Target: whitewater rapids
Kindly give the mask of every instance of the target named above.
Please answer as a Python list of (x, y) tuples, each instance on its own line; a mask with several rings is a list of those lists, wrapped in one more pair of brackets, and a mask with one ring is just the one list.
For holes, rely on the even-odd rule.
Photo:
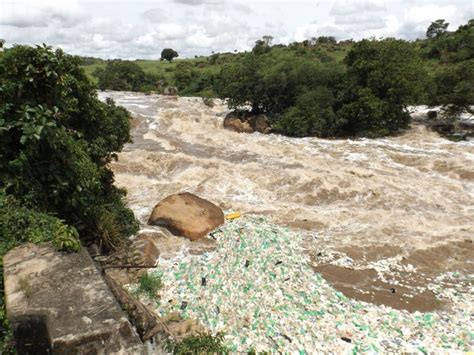
[[(134, 143), (127, 144), (113, 168), (118, 186), (126, 188), (128, 203), (144, 227), (154, 205), (168, 195), (187, 191), (209, 200), (228, 211), (266, 215), (278, 224), (291, 226), (318, 235), (319, 243), (313, 252), (322, 258), (315, 265), (330, 264), (357, 269), (375, 269), (384, 282), (389, 282), (380, 275), (384, 267), (380, 262), (381, 256), (404, 268), (406, 273), (417, 269), (417, 259), (429, 264), (439, 259), (438, 272), (429, 279), (451, 269), (446, 265), (454, 265), (456, 269), (474, 273), (472, 244), (474, 233), (474, 142), (452, 142), (420, 125), (414, 125), (401, 135), (382, 139), (345, 139), (291, 138), (278, 135), (236, 133), (223, 129), (223, 120), (229, 109), (217, 99), (213, 108), (205, 106), (200, 98), (174, 97), (122, 92), (100, 92), (100, 98), (110, 97), (133, 114), (135, 125), (133, 132)], [(454, 260), (452, 245), (462, 249), (461, 257)], [(402, 260), (411, 260), (408, 269)], [(436, 250), (427, 257), (423, 252)], [(337, 270), (321, 270), (334, 274)], [(395, 268), (385, 265), (387, 270)]]

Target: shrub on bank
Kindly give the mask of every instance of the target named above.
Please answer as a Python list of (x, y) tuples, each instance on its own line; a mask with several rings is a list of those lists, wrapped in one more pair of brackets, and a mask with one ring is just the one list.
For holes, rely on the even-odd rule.
[(98, 79), (98, 86), (100, 90), (134, 91), (139, 91), (144, 92), (156, 90), (158, 85), (159, 80), (157, 76), (145, 73), (139, 65), (133, 62), (125, 60), (112, 60), (107, 62), (105, 68), (98, 68), (91, 74)]
[(80, 68), (78, 59), (47, 47), (16, 46), (5, 51), (0, 57), (0, 187), (24, 206), (40, 212), (52, 213), (77, 229), (83, 239), (95, 239), (105, 247), (112, 246), (105, 240), (100, 239), (105, 233), (101, 224), (102, 217), (110, 215), (117, 237), (125, 237), (137, 230), (137, 223), (122, 199), (125, 192), (113, 186), (113, 173), (108, 166), (126, 142), (130, 141), (130, 118), (128, 112), (110, 100), (105, 103), (98, 100), (95, 89)]

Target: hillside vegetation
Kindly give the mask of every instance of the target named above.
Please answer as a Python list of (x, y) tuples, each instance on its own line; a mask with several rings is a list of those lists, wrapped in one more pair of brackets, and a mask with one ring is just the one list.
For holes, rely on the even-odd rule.
[(118, 60), (106, 61), (90, 58), (83, 62), (85, 70), (101, 89), (162, 92), (169, 86), (177, 87), (180, 95), (219, 97), (228, 100), (229, 107), (238, 110), (246, 110), (250, 105), (252, 114), (264, 113), (268, 115), (275, 130), (286, 135), (295, 136), (345, 137), (354, 136), (377, 137), (395, 133), (408, 126), (410, 119), (406, 106), (416, 104), (443, 105), (448, 117), (455, 118), (462, 112), (471, 110), (474, 99), (472, 84), (474, 80), (474, 20), (470, 21), (453, 32), (447, 32), (448, 23), (437, 19), (427, 30), (427, 39), (411, 42), (393, 39), (365, 39), (359, 42), (349, 41), (338, 42), (332, 37), (322, 37), (288, 45), (272, 45), (272, 38), (267, 36), (257, 41), (252, 51), (247, 53), (220, 53), (206, 57), (169, 61), (130, 61)]

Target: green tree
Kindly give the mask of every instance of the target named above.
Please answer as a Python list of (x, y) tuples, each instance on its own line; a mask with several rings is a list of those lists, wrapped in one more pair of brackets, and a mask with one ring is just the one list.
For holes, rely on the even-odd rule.
[(161, 54), (161, 58), (162, 60), (166, 60), (169, 62), (170, 62), (174, 59), (172, 58), (178, 57), (178, 53), (174, 50), (170, 48), (166, 48), (162, 50)]
[(258, 69), (259, 61), (256, 55), (249, 53), (240, 61), (225, 65), (221, 69), (218, 87), (218, 95), (223, 99), (227, 99), (229, 108), (235, 109), (250, 105), (252, 112), (257, 113), (262, 110), (262, 100), (265, 93), (262, 86), (262, 79)]
[[(286, 120), (280, 116), (291, 107), (296, 105), (299, 97), (308, 91), (315, 90), (322, 93), (321, 87), (330, 87), (331, 94), (343, 74), (343, 69), (341, 65), (336, 63), (324, 64), (306, 57), (278, 56), (275, 51), (262, 55), (257, 55), (253, 53), (246, 54), (242, 59), (226, 65), (221, 69), (217, 91), (220, 97), (228, 100), (229, 108), (244, 109), (249, 105), (253, 113), (263, 112), (279, 118), (281, 132), (292, 135), (299, 135), (303, 133), (294, 133), (294, 129), (285, 129), (283, 125), (296, 120), (290, 120), (287, 112)], [(311, 129), (301, 129), (306, 134), (316, 134), (325, 135), (325, 129), (318, 133)], [(304, 99), (300, 98), (300, 109), (292, 113), (301, 112), (307, 105), (302, 103)]]
[(439, 19), (429, 24), (431, 25), (427, 28), (426, 35), (427, 38), (436, 38), (441, 36), (445, 34), (449, 25), (444, 19)]
[(445, 112), (450, 119), (454, 119), (459, 118), (460, 114), (464, 112), (469, 112), (470, 114), (474, 114), (472, 107), (474, 103), (474, 59), (469, 59), (471, 60), (464, 61), (439, 73), (435, 78), (436, 86), (436, 91), (432, 100), (431, 104), (436, 105), (442, 105)]
[(343, 128), (348, 135), (380, 136), (392, 133), (409, 125), (410, 117), (405, 106), (419, 102), (426, 86), (425, 81), (426, 76), (417, 52), (411, 44), (401, 40), (387, 39), (382, 41), (370, 40), (363, 40), (355, 44), (346, 57), (345, 62), (348, 67), (346, 81), (340, 95), (340, 107), (337, 113), (343, 121), (347, 122)]
[(65, 54), (60, 50), (54, 51), (49, 47), (16, 46), (5, 51), (0, 57), (0, 190), (17, 199), (22, 206), (43, 213), (52, 213), (68, 224), (76, 227), (83, 239), (93, 239), (106, 248), (115, 248), (128, 236), (136, 231), (138, 226), (133, 214), (125, 205), (122, 199), (124, 192), (113, 185), (114, 178), (109, 164), (126, 142), (130, 141), (130, 117), (126, 110), (116, 106), (111, 99), (104, 103), (99, 101), (94, 88), (80, 68), (80, 59)]

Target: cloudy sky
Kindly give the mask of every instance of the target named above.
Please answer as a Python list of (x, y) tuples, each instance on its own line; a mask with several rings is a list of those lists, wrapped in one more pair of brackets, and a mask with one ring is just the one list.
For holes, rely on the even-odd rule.
[(474, 17), (474, 0), (402, 0), (398, 1), (380, 0), (338, 0), (334, 1), (314, 0), (275, 1), (265, 0), (137, 0), (101, 1), (79, 0), (0, 0), (0, 38), (4, 38), (7, 44), (34, 44), (45, 43), (61, 47), (69, 53), (106, 58), (122, 58), (126, 59), (143, 58), (153, 59), (159, 57), (161, 50), (166, 47), (174, 48), (183, 57), (226, 51), (247, 50), (252, 47), (255, 40), (265, 35), (274, 36), (274, 43), (287, 43), (324, 35), (334, 35), (338, 40), (351, 38), (358, 39), (366, 37), (395, 37), (407, 39), (422, 38), (431, 21), (441, 18), (448, 20), (451, 31)]

